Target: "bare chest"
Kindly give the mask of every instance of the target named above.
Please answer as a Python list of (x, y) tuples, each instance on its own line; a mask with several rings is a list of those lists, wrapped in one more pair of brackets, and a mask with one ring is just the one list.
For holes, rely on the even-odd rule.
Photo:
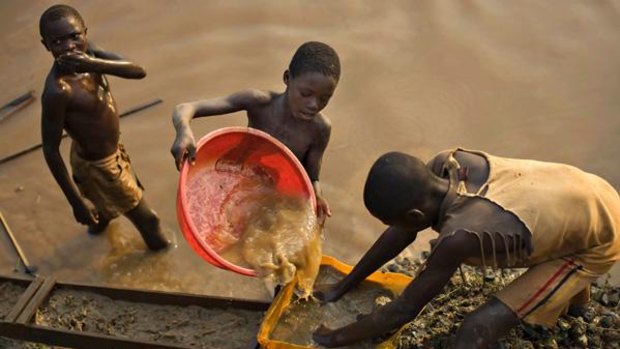
[(103, 76), (96, 74), (82, 74), (74, 79), (67, 81), (71, 88), (71, 98), (67, 110), (69, 114), (77, 114), (88, 113), (94, 116), (103, 116), (107, 114), (117, 114), (116, 105), (109, 88), (107, 81)]
[(311, 126), (312, 125), (298, 125), (294, 123), (288, 124), (273, 122), (268, 122), (263, 120), (259, 120), (254, 122), (250, 122), (249, 126), (265, 132), (277, 139), (289, 148), (302, 163), (305, 157), (305, 156), (312, 145), (315, 138), (315, 132)]

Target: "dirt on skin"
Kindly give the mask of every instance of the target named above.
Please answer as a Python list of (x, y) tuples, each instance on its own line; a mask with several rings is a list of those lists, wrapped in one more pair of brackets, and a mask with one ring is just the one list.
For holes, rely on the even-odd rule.
[(257, 334), (263, 316), (263, 312), (234, 309), (213, 309), (196, 306), (187, 306), (157, 305), (114, 300), (94, 293), (64, 289), (54, 291), (47, 303), (37, 310), (35, 317), (36, 324), (50, 327), (101, 334), (119, 337), (127, 337), (139, 340), (201, 348), (217, 349), (241, 348), (246, 347)]
[(0, 282), (0, 320), (3, 320), (9, 313), (17, 302), (22, 293), (26, 290), (26, 287), (7, 281), (3, 282)]
[[(311, 298), (307, 300), (296, 298), (282, 315), (272, 333), (271, 338), (289, 343), (314, 347), (318, 345), (312, 341), (312, 334), (320, 324), (333, 328), (341, 327), (355, 321), (358, 315), (370, 313), (380, 305), (391, 301), (394, 297), (392, 292), (375, 283), (364, 282), (336, 302), (321, 305), (317, 300)], [(342, 278), (343, 274), (332, 268), (321, 266), (316, 282), (317, 285), (334, 283)], [(370, 341), (366, 341), (344, 348), (374, 348), (377, 344)]]
[[(524, 270), (513, 269), (488, 273), (485, 278), (478, 268), (463, 266), (463, 273), (467, 282), (463, 283), (463, 278), (459, 272), (454, 275), (441, 294), (435, 297), (431, 303), (425, 307), (418, 317), (403, 328), (398, 339), (398, 348), (405, 349), (431, 348), (436, 349), (449, 348), (453, 346), (456, 332), (466, 315), (484, 303), (489, 297), (520, 275)], [(565, 349), (580, 348), (596, 348), (611, 349), (620, 348), (620, 321), (619, 310), (620, 287), (610, 285), (605, 279), (592, 285), (592, 302), (583, 316), (575, 317), (567, 315), (561, 317), (554, 328), (546, 329), (537, 326), (521, 325), (511, 331), (501, 340), (496, 348), (508, 349), (561, 348)], [(423, 263), (420, 259), (398, 258), (384, 268), (385, 270), (402, 273), (413, 276)]]

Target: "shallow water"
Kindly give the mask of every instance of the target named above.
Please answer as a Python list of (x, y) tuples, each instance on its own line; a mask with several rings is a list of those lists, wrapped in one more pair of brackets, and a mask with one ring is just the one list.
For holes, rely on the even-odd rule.
[[(139, 0), (128, 3), (121, 1), (68, 1), (83, 13), (90, 39), (145, 66), (149, 76), (140, 82), (113, 78), (109, 80), (120, 111), (160, 97), (165, 103), (121, 120), (122, 138), (146, 190), (146, 197), (160, 215), (169, 234), (177, 236), (179, 247), (158, 255), (147, 252), (134, 228), (124, 219), (118, 220), (104, 236), (91, 237), (73, 219), (71, 210), (38, 151), (0, 166), (0, 208), (25, 252), (42, 274), (68, 281), (103, 283), (263, 299), (269, 296), (259, 281), (213, 268), (193, 253), (177, 231), (175, 207), (178, 173), (169, 152), (174, 136), (170, 119), (173, 107), (180, 102), (218, 95), (249, 87), (283, 91), (282, 74), (296, 48), (306, 40), (322, 40), (333, 46), (341, 57), (343, 74), (339, 86), (325, 112), (332, 120), (332, 137), (323, 161), (321, 182), (334, 214), (326, 223), (324, 252), (354, 264), (385, 227), (367, 213), (362, 202), (362, 186), (371, 163), (384, 151), (399, 150), (417, 154), (426, 159), (441, 150), (459, 145), (501, 155), (564, 162), (595, 172), (619, 188), (620, 130), (620, 44), (620, 1), (521, 1), (517, 2), (425, 1), (361, 2), (333, 1), (305, 2), (257, 1)], [(33, 88), (38, 96), (52, 60), (39, 42), (37, 23), (42, 11), (55, 1), (0, 1), (0, 75), (2, 79), (0, 105)], [(0, 123), (0, 158), (40, 142), (40, 105), (35, 103)], [(246, 124), (244, 115), (235, 115), (193, 121), (196, 138), (219, 127)], [(15, 258), (7, 247), (0, 255), (0, 272), (12, 274)], [(427, 249), (431, 233), (424, 233), (408, 253)], [(68, 159), (68, 141), (64, 141), (60, 151)]]
[[(380, 305), (394, 298), (393, 294), (376, 283), (364, 282), (336, 302), (321, 304), (314, 299), (306, 300), (298, 299), (292, 302), (290, 306), (286, 308), (272, 332), (269, 338), (289, 343), (308, 346), (316, 345), (312, 339), (312, 333), (322, 324), (330, 328), (338, 328), (355, 322), (358, 315), (370, 313)], [(343, 278), (343, 274), (329, 267), (321, 267), (317, 280), (317, 284), (332, 284)], [(372, 348), (376, 347), (369, 341), (364, 341), (351, 347), (358, 348)]]

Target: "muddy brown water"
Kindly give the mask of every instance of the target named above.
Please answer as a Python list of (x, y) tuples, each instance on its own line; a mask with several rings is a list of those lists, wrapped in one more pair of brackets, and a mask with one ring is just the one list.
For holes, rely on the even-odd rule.
[[(0, 208), (31, 262), (39, 267), (39, 272), (62, 280), (261, 299), (269, 297), (261, 282), (211, 267), (192, 252), (178, 232), (174, 208), (178, 175), (169, 152), (174, 135), (170, 119), (173, 106), (180, 102), (224, 94), (247, 87), (283, 91), (282, 75), (295, 49), (306, 40), (321, 40), (337, 49), (342, 62), (342, 80), (325, 112), (333, 122), (332, 136), (323, 163), (321, 181), (334, 213), (326, 225), (324, 252), (354, 264), (385, 227), (364, 210), (361, 191), (369, 167), (379, 154), (396, 149), (429, 158), (436, 152), (459, 145), (506, 156), (531, 158), (569, 163), (598, 174), (619, 188), (620, 80), (620, 1), (546, 1), (497, 2), (493, 1), (420, 1), (364, 2), (330, 1), (307, 2), (257, 1), (139, 0), (135, 1), (66, 1), (82, 11), (90, 39), (145, 66), (149, 76), (140, 82), (113, 78), (109, 79), (120, 111), (159, 97), (165, 102), (121, 121), (122, 138), (146, 189), (146, 197), (161, 217), (168, 232), (176, 237), (178, 248), (159, 254), (148, 253), (130, 223), (120, 218), (104, 236), (89, 237), (82, 226), (74, 222), (70, 208), (46, 166), (40, 150), (0, 166)], [(0, 1), (0, 78), (0, 105), (33, 88), (38, 96), (52, 60), (39, 42), (38, 17), (54, 0)], [(0, 158), (40, 142), (40, 104), (34, 103), (0, 123)], [(245, 116), (238, 114), (193, 121), (196, 137), (222, 126), (245, 125)], [(4, 239), (0, 260), (0, 273), (11, 273), (16, 261)], [(431, 233), (426, 233), (405, 253), (412, 254), (427, 248)], [(69, 142), (64, 140), (60, 151), (67, 160)]]
[[(282, 314), (270, 335), (271, 339), (288, 343), (312, 347), (318, 346), (312, 339), (312, 333), (322, 324), (330, 328), (339, 328), (355, 322), (358, 315), (370, 313), (380, 305), (390, 301), (394, 298), (392, 292), (382, 287), (378, 283), (364, 282), (335, 302), (322, 305), (316, 300), (312, 299), (307, 300), (299, 299), (294, 300)], [(316, 280), (316, 284), (329, 284), (334, 283), (343, 278), (344, 274), (330, 267), (322, 266)], [(378, 344), (367, 340), (345, 348), (374, 348)]]

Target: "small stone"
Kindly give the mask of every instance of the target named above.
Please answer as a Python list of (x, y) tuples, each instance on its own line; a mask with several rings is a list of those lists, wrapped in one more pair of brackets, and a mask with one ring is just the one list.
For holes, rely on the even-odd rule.
[(560, 329), (564, 331), (570, 330), (571, 326), (567, 321), (563, 319), (559, 319), (557, 324)]
[(613, 318), (612, 317), (608, 315), (605, 315), (600, 318), (599, 325), (604, 328), (612, 328), (615, 322)]
[(583, 347), (587, 347), (588, 343), (588, 339), (586, 335), (584, 334), (579, 337), (578, 336), (577, 340), (576, 340), (579, 345)]
[(553, 338), (550, 337), (550, 338), (545, 339), (542, 344), (542, 347), (546, 349), (558, 349), (559, 347), (557, 341)]
[(618, 293), (612, 293), (608, 298), (609, 304), (612, 306), (617, 306), (620, 300), (620, 294)]
[(383, 306), (391, 302), (393, 300), (386, 296), (380, 296), (376, 298), (374, 302), (376, 306)]
[(25, 190), (25, 187), (21, 185), (19, 187), (18, 185), (15, 189), (15, 192), (21, 192)]
[(605, 293), (601, 296), (600, 301), (600, 303), (606, 306), (609, 305), (609, 297), (607, 293)]

